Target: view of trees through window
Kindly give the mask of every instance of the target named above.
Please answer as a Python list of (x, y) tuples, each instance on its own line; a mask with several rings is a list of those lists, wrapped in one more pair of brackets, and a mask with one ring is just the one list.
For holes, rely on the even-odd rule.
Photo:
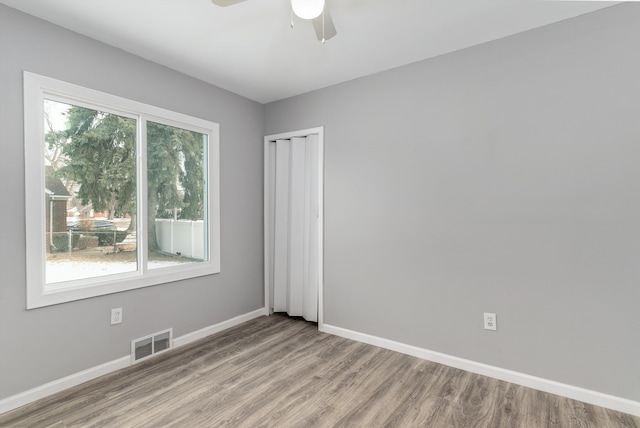
[(138, 224), (146, 225), (147, 236), (145, 252), (149, 269), (202, 261), (207, 259), (205, 240), (206, 190), (205, 178), (207, 135), (159, 123), (146, 122), (146, 166), (147, 200), (139, 206), (138, 172), (141, 160), (136, 156), (140, 143), (137, 136), (138, 119), (50, 100), (45, 100), (44, 111), (46, 234), (46, 284), (139, 270), (138, 247), (142, 244), (137, 232)]

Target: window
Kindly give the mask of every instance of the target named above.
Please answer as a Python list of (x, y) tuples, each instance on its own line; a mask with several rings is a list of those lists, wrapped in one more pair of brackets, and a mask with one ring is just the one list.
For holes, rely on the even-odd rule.
[(27, 308), (33, 308), (220, 272), (220, 261), (218, 124), (25, 72), (25, 154), (27, 277)]

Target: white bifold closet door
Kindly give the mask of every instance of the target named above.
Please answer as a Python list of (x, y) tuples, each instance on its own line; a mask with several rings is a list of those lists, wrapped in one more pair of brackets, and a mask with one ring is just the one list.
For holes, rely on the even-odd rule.
[(273, 222), (273, 312), (285, 312), (292, 316), (300, 316), (309, 321), (318, 322), (318, 273), (319, 265), (318, 242), (319, 219), (318, 192), (318, 135), (311, 135), (306, 137), (275, 141), (275, 175), (272, 189), (273, 201), (271, 207)]

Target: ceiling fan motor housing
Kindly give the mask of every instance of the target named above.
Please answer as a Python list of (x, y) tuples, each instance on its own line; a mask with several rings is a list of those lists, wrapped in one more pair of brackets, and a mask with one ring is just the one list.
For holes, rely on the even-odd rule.
[(325, 4), (325, 0), (291, 0), (291, 3), (293, 11), (299, 18), (309, 20), (316, 18), (321, 14), (324, 8)]

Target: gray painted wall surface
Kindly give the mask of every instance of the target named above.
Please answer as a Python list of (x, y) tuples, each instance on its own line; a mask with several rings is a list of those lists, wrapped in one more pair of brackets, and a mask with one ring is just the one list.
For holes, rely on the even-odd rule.
[[(524, 373), (640, 401), (640, 21), (640, 4), (624, 4), (515, 36), (271, 104), (266, 106), (266, 135), (325, 125), (325, 323)], [(483, 312), (497, 312), (498, 332), (483, 331)]]
[[(0, 213), (0, 399), (126, 355), (132, 339), (170, 327), (179, 336), (263, 307), (262, 142), (264, 126), (264, 106), (105, 45), (0, 5), (0, 174), (3, 206)], [(221, 186), (222, 272), (217, 275), (163, 285), (29, 311), (25, 311), (25, 254), (22, 70), (37, 73), (179, 112), (211, 120), (220, 124)], [(109, 327), (109, 314), (112, 307), (123, 307), (124, 323), (118, 326)]]

